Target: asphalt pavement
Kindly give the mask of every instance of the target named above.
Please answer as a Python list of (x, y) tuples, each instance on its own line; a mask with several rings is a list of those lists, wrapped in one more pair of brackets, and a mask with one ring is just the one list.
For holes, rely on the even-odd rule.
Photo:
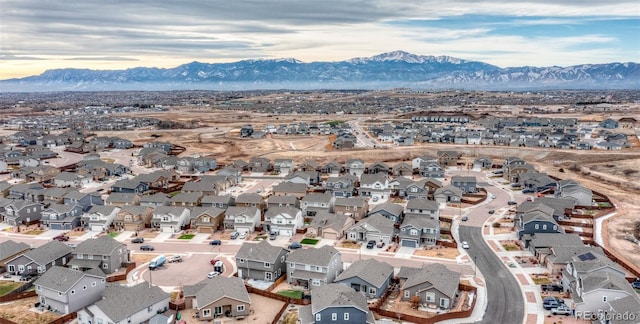
[(470, 247), (467, 251), (471, 259), (475, 260), (478, 270), (483, 274), (487, 289), (487, 306), (484, 317), (477, 323), (522, 323), (524, 320), (524, 297), (517, 281), (504, 264), (490, 248), (483, 238), (481, 227), (459, 226), (459, 232), (460, 240), (469, 242)]

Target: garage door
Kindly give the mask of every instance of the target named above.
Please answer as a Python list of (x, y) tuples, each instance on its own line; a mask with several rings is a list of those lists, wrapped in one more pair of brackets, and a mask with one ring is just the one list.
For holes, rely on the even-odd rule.
[(101, 232), (103, 230), (101, 225), (92, 225), (91, 227), (91, 231), (97, 232)]
[(162, 227), (162, 232), (165, 233), (173, 233), (173, 228), (170, 226), (164, 226), (166, 227)]
[(331, 232), (323, 232), (323, 238), (328, 239), (335, 240), (339, 239), (337, 237), (337, 233)]
[(280, 230), (279, 231), (279, 235), (286, 236), (291, 236), (291, 231), (289, 230), (282, 229)]
[(201, 233), (213, 233), (213, 231), (211, 227), (198, 227), (198, 232)]
[(407, 247), (411, 247), (416, 248), (417, 246), (417, 242), (413, 240), (407, 240), (403, 239), (401, 242), (401, 246)]
[(61, 230), (63, 229), (62, 225), (57, 223), (52, 223), (54, 224), (50, 224), (50, 229), (55, 230)]

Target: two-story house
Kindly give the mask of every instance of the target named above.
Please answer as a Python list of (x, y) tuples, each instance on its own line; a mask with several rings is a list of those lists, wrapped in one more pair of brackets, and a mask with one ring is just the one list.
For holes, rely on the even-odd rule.
[(121, 285), (109, 285), (103, 292), (100, 300), (77, 311), (77, 319), (79, 324), (105, 323), (146, 323), (160, 312), (164, 312), (169, 306), (169, 302), (171, 298), (171, 294), (164, 292), (159, 286), (152, 286), (145, 283), (141, 283), (133, 286)]
[(274, 186), (272, 190), (274, 196), (292, 196), (297, 198), (301, 198), (305, 196), (308, 188), (306, 184), (302, 183), (296, 183), (288, 181), (284, 181)]
[(223, 224), (225, 215), (225, 210), (220, 208), (214, 207), (192, 207), (190, 215), (190, 226), (193, 230), (194, 228), (200, 233), (214, 233), (217, 229), (223, 228)]
[(45, 272), (53, 266), (57, 265), (62, 266), (66, 264), (70, 260), (71, 256), (72, 248), (58, 241), (53, 240), (39, 247), (32, 249), (25, 253), (16, 256), (6, 262), (8, 272), (14, 274), (40, 274)]
[(366, 297), (352, 288), (341, 284), (328, 284), (314, 289), (312, 304), (307, 306), (301, 307), (299, 311), (299, 319), (301, 323), (322, 324), (349, 324), (353, 323), (372, 324), (376, 323), (373, 312), (368, 307)]
[(364, 174), (361, 176), (360, 185), (358, 189), (359, 195), (363, 197), (367, 197), (371, 198), (374, 202), (380, 200), (385, 200), (389, 198), (391, 194), (391, 190), (389, 186), (389, 182), (387, 176), (381, 173), (377, 173), (375, 174)]
[(63, 200), (63, 204), (68, 205), (77, 205), (81, 206), (83, 211), (87, 211), (90, 208), (95, 205), (104, 205), (104, 201), (99, 194), (95, 193), (85, 193), (73, 190), (75, 191), (71, 191), (64, 195)]
[(362, 176), (365, 171), (365, 164), (364, 160), (360, 159), (350, 159), (346, 161), (345, 166), (345, 172), (349, 174), (353, 175), (359, 178)]
[(265, 213), (265, 222), (266, 230), (270, 233), (277, 233), (280, 235), (291, 237), (296, 234), (297, 229), (301, 228), (304, 224), (304, 220), (302, 216), (302, 212), (300, 209), (293, 207), (271, 207)]
[(358, 182), (358, 178), (351, 174), (346, 174), (342, 176), (330, 177), (322, 183), (325, 190), (325, 192), (329, 192), (333, 194), (333, 196), (343, 198), (348, 198), (353, 196), (355, 192), (355, 187)]
[(60, 230), (70, 230), (81, 225), (82, 207), (78, 205), (51, 204), (42, 211), (41, 225), (49, 229)]
[(427, 178), (420, 180), (409, 182), (403, 190), (401, 189), (398, 193), (400, 197), (404, 197), (408, 200), (419, 198), (434, 200), (435, 191), (443, 186), (440, 181), (433, 178)]
[(41, 219), (42, 213), (44, 209), (44, 205), (38, 202), (33, 202), (21, 199), (15, 199), (4, 206), (3, 214), (5, 223), (11, 226), (16, 226), (22, 224), (30, 224), (36, 222)]
[(523, 235), (527, 234), (544, 233), (564, 233), (563, 228), (556, 222), (551, 213), (546, 212), (543, 210), (534, 210), (524, 213), (518, 214), (516, 215), (515, 224), (519, 239), (522, 239)]
[(303, 287), (305, 289), (313, 289), (317, 287), (331, 283), (343, 271), (343, 265), (340, 252), (331, 246), (326, 245), (318, 248), (300, 249), (292, 251), (287, 257), (287, 282), (290, 284)]
[(265, 206), (263, 198), (260, 194), (254, 193), (242, 193), (236, 197), (235, 202), (235, 207), (252, 207), (256, 208), (260, 211), (261, 215), (264, 213)]
[(81, 227), (87, 228), (91, 231), (99, 232), (108, 230), (113, 223), (117, 215), (121, 209), (116, 206), (92, 206), (81, 218)]
[(273, 164), (273, 168), (275, 172), (282, 175), (286, 175), (290, 173), (294, 170), (294, 161), (291, 159), (275, 159)]
[(147, 206), (155, 208), (155, 207), (160, 206), (168, 206), (171, 198), (168, 194), (160, 192), (156, 193), (148, 195), (142, 195), (139, 202), (140, 206)]
[(281, 247), (273, 246), (264, 240), (257, 243), (244, 242), (236, 254), (235, 259), (237, 267), (238, 278), (261, 280), (273, 282), (282, 275), (286, 273), (286, 259), (289, 251)]
[(68, 268), (56, 266), (50, 269), (34, 282), (39, 302), (41, 305), (52, 311), (64, 314), (75, 312), (100, 300), (106, 285), (105, 274), (98, 270), (92, 270), (85, 272), (78, 271)]
[(182, 192), (170, 198), (169, 206), (182, 207), (195, 207), (200, 206), (200, 202), (203, 196), (202, 192), (192, 192), (188, 193)]
[(437, 152), (437, 156), (438, 162), (442, 165), (446, 167), (449, 166), (453, 166), (457, 165), (457, 162), (460, 156), (459, 152), (454, 151), (444, 150), (438, 150)]
[(434, 246), (439, 238), (440, 227), (439, 225), (440, 221), (426, 216), (420, 216), (413, 214), (405, 217), (399, 229), (400, 246), (414, 247), (414, 248), (425, 245), (430, 246)]
[(454, 305), (459, 292), (458, 288), (461, 275), (459, 272), (452, 271), (443, 265), (436, 263), (432, 263), (421, 268), (401, 267), (398, 277), (400, 279), (401, 299), (405, 301), (410, 301), (415, 296), (419, 296), (422, 305), (429, 307), (436, 307), (441, 309), (448, 310)]
[(158, 229), (162, 232), (167, 233), (176, 233), (183, 229), (189, 222), (190, 214), (190, 210), (184, 207), (160, 206), (154, 209), (151, 222), (151, 226)]
[(360, 197), (354, 197), (350, 198), (336, 198), (334, 204), (334, 212), (337, 214), (343, 214), (348, 216), (352, 218), (357, 221), (365, 217), (369, 211), (368, 200), (364, 198)]
[(451, 180), (451, 184), (456, 187), (463, 191), (463, 193), (473, 193), (477, 192), (477, 181), (475, 176), (452, 176)]
[(443, 167), (436, 161), (421, 161), (419, 167), (419, 172), (422, 177), (427, 178), (445, 178), (445, 171)]
[(275, 196), (270, 196), (267, 201), (267, 209), (275, 207), (288, 207), (299, 208), (299, 202), (298, 197), (294, 196), (279, 196), (273, 195)]
[(7, 262), (17, 256), (25, 253), (29, 251), (31, 247), (27, 244), (22, 242), (15, 242), (11, 240), (6, 240), (8, 241), (0, 242), (0, 270), (7, 270)]
[[(211, 279), (193, 295), (190, 302), (197, 311), (201, 320), (212, 320), (224, 316), (240, 320), (250, 314), (251, 302), (251, 298), (244, 284), (243, 280), (237, 277), (228, 277), (219, 276)], [(185, 286), (185, 298), (189, 298), (186, 294), (187, 288)]]
[(111, 186), (111, 192), (130, 193), (143, 193), (149, 189), (148, 184), (134, 179), (127, 179), (123, 180), (119, 180)]
[(395, 231), (394, 222), (385, 217), (384, 215), (376, 214), (360, 221), (351, 227), (347, 232), (347, 238), (350, 240), (362, 242), (370, 241), (383, 242), (388, 245), (395, 235)]
[(355, 224), (355, 220), (352, 218), (344, 214), (337, 214), (325, 212), (320, 212), (315, 216), (307, 228), (307, 234), (313, 237), (321, 237), (327, 239), (335, 240), (342, 239), (350, 228)]
[(233, 206), (226, 209), (224, 220), (224, 229), (233, 229), (240, 233), (254, 233), (256, 226), (260, 225), (261, 218), (261, 214), (260, 210), (255, 207), (243, 207)]
[(216, 208), (226, 209), (231, 206), (235, 206), (235, 198), (231, 195), (205, 195), (201, 200), (201, 206), (204, 207), (218, 207)]
[(366, 259), (362, 260), (357, 260), (350, 265), (346, 270), (336, 277), (335, 282), (350, 287), (356, 291), (360, 292), (369, 298), (380, 298), (390, 285), (394, 274), (394, 267), (388, 263), (374, 259)]
[(101, 236), (94, 239), (88, 239), (78, 244), (72, 253), (72, 260), (68, 262), (67, 266), (75, 270), (86, 271), (90, 269), (99, 269), (106, 274), (110, 274), (116, 272), (129, 262), (129, 253), (126, 245), (108, 236)]
[(310, 193), (301, 198), (301, 207), (304, 217), (311, 217), (315, 216), (319, 212), (331, 212), (332, 210), (335, 199), (331, 194), (327, 193)]
[(127, 206), (123, 206), (117, 214), (113, 222), (115, 228), (119, 230), (132, 231), (140, 231), (147, 227), (150, 227), (153, 214), (153, 208), (148, 206), (129, 205)]
[(335, 161), (330, 161), (321, 166), (320, 172), (327, 175), (330, 175), (330, 177), (336, 177), (342, 172), (344, 168), (338, 163)]
[(402, 205), (390, 202), (388, 202), (377, 205), (370, 210), (367, 217), (370, 217), (379, 214), (385, 217), (391, 221), (395, 223), (402, 223), (404, 209)]
[(108, 205), (121, 207), (129, 205), (139, 205), (141, 197), (141, 195), (136, 193), (124, 193), (116, 192), (109, 194), (107, 199), (105, 205)]
[(452, 185), (449, 185), (436, 189), (434, 193), (434, 199), (439, 203), (443, 205), (447, 203), (460, 203), (462, 198), (463, 193), (462, 190)]

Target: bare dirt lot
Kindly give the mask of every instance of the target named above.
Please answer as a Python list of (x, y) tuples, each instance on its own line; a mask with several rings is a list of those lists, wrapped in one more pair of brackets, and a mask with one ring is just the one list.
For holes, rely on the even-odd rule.
[(0, 304), (0, 318), (11, 320), (16, 323), (27, 324), (35, 324), (48, 323), (61, 316), (47, 311), (41, 312), (33, 310), (34, 304), (38, 302), (38, 297), (36, 296), (2, 304)]

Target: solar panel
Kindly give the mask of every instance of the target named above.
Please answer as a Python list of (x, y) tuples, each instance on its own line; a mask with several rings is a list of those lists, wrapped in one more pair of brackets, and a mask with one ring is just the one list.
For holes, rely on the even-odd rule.
[(578, 257), (580, 261), (584, 261), (593, 260), (597, 258), (590, 252), (588, 252), (580, 255), (578, 255)]

